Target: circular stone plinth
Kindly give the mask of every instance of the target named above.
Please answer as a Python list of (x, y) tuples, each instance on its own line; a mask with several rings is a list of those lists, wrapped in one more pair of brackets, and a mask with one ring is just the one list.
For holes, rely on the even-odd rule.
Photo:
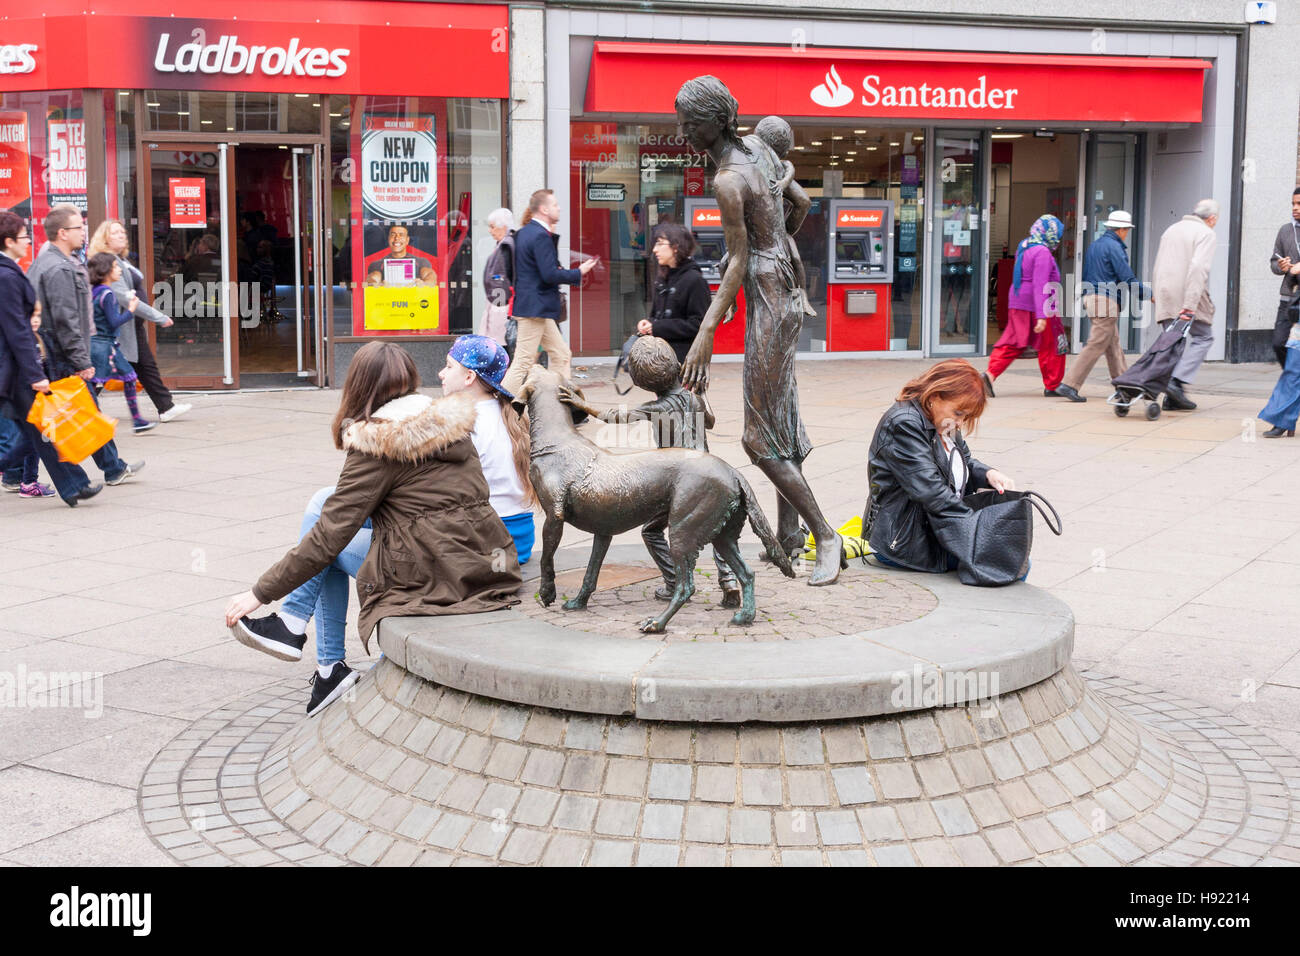
[(643, 634), (638, 625), (666, 607), (653, 593), (664, 584), (654, 565), (605, 565), (603, 572), (617, 571), (640, 580), (595, 591), (583, 612), (562, 609), (566, 581), (557, 580), (558, 600), (547, 608), (534, 599), (525, 599), (518, 609), (528, 617), (572, 631), (637, 638), (663, 643), (748, 643), (815, 640), (833, 636), (855, 635), (913, 621), (935, 610), (939, 601), (933, 592), (909, 580), (854, 563), (830, 592), (810, 596), (805, 581), (788, 579), (769, 562), (755, 561), (751, 566), (755, 574), (755, 591), (761, 603), (754, 623), (744, 626), (729, 624), (734, 609), (721, 608), (715, 570), (696, 570), (696, 593), (671, 619), (667, 634)]
[(1069, 667), (1045, 681), (978, 706), (943, 708), (920, 714), (801, 724), (685, 725), (582, 715), (508, 704), (433, 685), (385, 659), (317, 717), (303, 718), (304, 686), (298, 679), (284, 681), (213, 711), (164, 747), (143, 776), (139, 801), (146, 830), (167, 853), (188, 865), (346, 864), (421, 865), (979, 865), (1037, 863), (1052, 865), (1294, 865), (1300, 856), (1300, 760), (1238, 718), (1123, 679), (1083, 679)]
[[(1035, 684), (1056, 674), (1070, 659), (1074, 625), (1071, 609), (1051, 595), (1025, 583), (994, 589), (965, 587), (953, 576), (884, 570), (852, 561), (838, 584), (820, 588), (764, 570), (756, 591), (758, 618), (753, 629), (728, 624), (732, 612), (718, 607), (714, 584), (697, 571), (697, 596), (669, 622), (667, 635), (642, 635), (635, 622), (658, 615), (665, 605), (653, 598), (655, 572), (642, 547), (630, 545), (611, 548), (605, 564), (618, 582), (611, 592), (596, 591), (587, 610), (563, 611), (564, 587), (549, 610), (536, 605), (536, 578), (526, 581), (521, 593), (525, 607), (475, 615), (384, 619), (377, 632), (384, 655), (421, 678), (467, 692), (532, 706), (651, 720), (722, 722), (832, 720), (902, 712), (985, 699)], [(584, 548), (556, 558), (559, 571), (584, 567), (588, 552)], [(750, 567), (763, 568), (753, 547), (745, 550)]]

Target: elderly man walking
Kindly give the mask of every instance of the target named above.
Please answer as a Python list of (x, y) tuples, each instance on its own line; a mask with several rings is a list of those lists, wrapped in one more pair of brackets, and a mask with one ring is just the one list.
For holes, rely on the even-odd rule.
[[(29, 269), (28, 278), (35, 289), (43, 311), (42, 339), (47, 345), (52, 378), (57, 379), (74, 375), (88, 381), (95, 374), (90, 355), (92, 321), (89, 277), (84, 268), (74, 255), (81, 247), (86, 232), (81, 212), (72, 204), (59, 204), (50, 209), (43, 225), (48, 240)], [(120, 484), (144, 468), (144, 461), (129, 465), (118, 456), (115, 443), (110, 441), (91, 456), (110, 486)]]
[(1184, 389), (1193, 379), (1214, 341), (1212, 327), (1214, 308), (1208, 292), (1208, 279), (1217, 243), (1214, 230), (1219, 218), (1220, 204), (1212, 199), (1203, 199), (1196, 204), (1192, 214), (1186, 215), (1166, 229), (1161, 238), (1153, 270), (1154, 309), (1156, 318), (1165, 329), (1176, 320), (1192, 320), (1190, 339), (1170, 381), (1163, 406), (1165, 410), (1192, 410), (1198, 406), (1186, 397)]
[(1138, 286), (1138, 280), (1130, 265), (1126, 242), (1133, 228), (1132, 216), (1127, 211), (1117, 210), (1103, 223), (1107, 231), (1092, 243), (1085, 252), (1083, 271), (1085, 290), (1083, 304), (1090, 322), (1090, 331), (1087, 343), (1056, 390), (1057, 394), (1073, 402), (1086, 402), (1085, 398), (1078, 391), (1098, 360), (1105, 355), (1111, 379), (1123, 373), (1127, 368), (1118, 328), (1121, 305)]

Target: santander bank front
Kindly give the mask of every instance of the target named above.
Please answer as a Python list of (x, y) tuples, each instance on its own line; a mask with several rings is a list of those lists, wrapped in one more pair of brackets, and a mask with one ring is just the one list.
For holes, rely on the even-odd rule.
[[(1173, 24), (1099, 30), (1044, 21), (1000, 28), (942, 15), (898, 17), (885, 11), (840, 11), (809, 20), (729, 15), (727, 2), (705, 15), (613, 17), (550, 10), (547, 22), (548, 59), (569, 62), (568, 77), (550, 73), (547, 116), (570, 118), (570, 137), (549, 139), (548, 171), (567, 170), (571, 245), (577, 254), (602, 256), (609, 282), (585, 285), (570, 304), (570, 344), (578, 355), (617, 349), (649, 308), (657, 275), (647, 256), (658, 224), (693, 223), (705, 276), (715, 274), (723, 249), (719, 231), (707, 227), (714, 169), (677, 134), (673, 97), (683, 81), (705, 73), (719, 77), (740, 103), (739, 133), (752, 134), (766, 115), (779, 115), (791, 124), (787, 158), (814, 205), (795, 238), (804, 266), (804, 292), (813, 312), (804, 318), (799, 350), (809, 357), (867, 353), (916, 357), (986, 354), (1004, 326), (1016, 247), (1036, 217), (1050, 212), (1067, 226), (1057, 257), (1065, 283), (1065, 323), (1073, 350), (1087, 341), (1089, 328), (1079, 292), (1083, 253), (1119, 209), (1135, 217), (1130, 253), (1137, 274), (1149, 276), (1160, 232), (1206, 194), (1234, 203), (1234, 164), (1241, 149), (1240, 36)], [(1120, 330), (1127, 351), (1141, 351), (1150, 332), (1141, 301), (1127, 303)], [(1232, 321), (1228, 260), (1236, 239), (1222, 234), (1212, 294), (1226, 304), (1219, 322)], [(743, 309), (719, 331), (716, 354), (741, 351), (744, 321)]]
[(78, 0), (46, 0), (37, 16), (0, 19), (0, 208), (16, 210), (29, 221), (36, 249), (45, 240), (41, 222), (52, 205), (68, 201), (82, 208), (91, 230), (106, 219), (122, 220), (130, 237), (131, 257), (145, 275), (155, 306), (174, 316), (175, 325), (154, 331), (160, 368), (175, 386), (209, 388), (341, 383), (352, 354), (373, 336), (392, 337), (410, 350), (429, 380), (455, 335), (480, 326), (485, 297), (473, 294), (473, 277), (491, 247), (485, 217), (505, 202), (503, 101), (509, 94), (509, 14), (505, 5), (355, 0), (216, 0), (182, 13), (174, 0), (97, 0), (91, 12)]

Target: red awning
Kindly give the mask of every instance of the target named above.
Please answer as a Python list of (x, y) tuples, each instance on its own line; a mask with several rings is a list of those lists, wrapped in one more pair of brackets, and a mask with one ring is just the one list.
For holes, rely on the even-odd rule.
[(3, 21), (3, 46), (0, 50), (0, 92), (76, 88), (194, 90), (498, 97), (509, 96), (508, 7), (500, 3), (411, 3), (392, 0), (208, 0), (177, 15), (175, 0), (97, 0), (89, 16), (83, 0), (43, 0), (23, 19), (14, 16)]
[(1214, 64), (1204, 59), (808, 48), (799, 53), (787, 47), (597, 41), (594, 46), (584, 111), (602, 114), (672, 114), (675, 93), (684, 81), (702, 74), (714, 74), (728, 86), (745, 115), (779, 114), (786, 117), (891, 118), (997, 121), (1009, 123), (1074, 122), (1192, 123), (1201, 121), (1205, 71)]

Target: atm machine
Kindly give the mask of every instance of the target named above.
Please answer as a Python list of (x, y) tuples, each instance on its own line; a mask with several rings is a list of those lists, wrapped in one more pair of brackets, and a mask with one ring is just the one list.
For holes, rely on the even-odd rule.
[[(716, 294), (721, 281), (720, 263), (726, 253), (720, 210), (713, 198), (686, 198), (684, 211), (688, 225), (697, 243), (697, 248), (694, 258), (709, 285), (711, 293)], [(741, 354), (744, 350), (744, 298), (742, 289), (737, 292), (735, 310), (731, 318), (725, 318), (717, 330), (714, 341), (714, 354)]]
[(886, 351), (889, 347), (890, 308), (894, 257), (893, 202), (886, 200), (832, 199), (828, 218), (827, 309), (827, 351)]

